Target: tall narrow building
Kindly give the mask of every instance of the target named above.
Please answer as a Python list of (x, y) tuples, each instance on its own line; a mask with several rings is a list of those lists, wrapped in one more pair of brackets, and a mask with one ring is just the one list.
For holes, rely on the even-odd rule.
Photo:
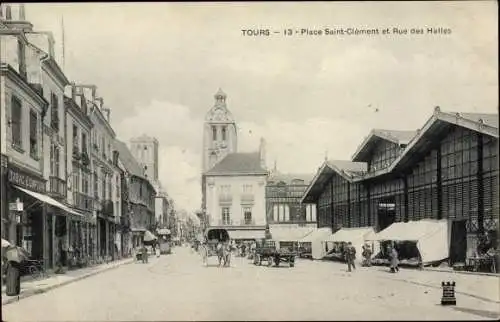
[(209, 170), (225, 157), (227, 154), (237, 152), (237, 135), (236, 124), (232, 114), (228, 109), (226, 103), (227, 95), (220, 89), (214, 96), (216, 102), (207, 114), (205, 119), (203, 137), (203, 173)]
[(130, 141), (130, 149), (133, 155), (138, 162), (141, 166), (147, 179), (155, 186), (158, 181), (158, 175), (159, 171), (158, 160), (158, 156), (159, 144), (157, 139), (153, 137), (150, 137), (145, 134), (139, 137), (133, 138)]

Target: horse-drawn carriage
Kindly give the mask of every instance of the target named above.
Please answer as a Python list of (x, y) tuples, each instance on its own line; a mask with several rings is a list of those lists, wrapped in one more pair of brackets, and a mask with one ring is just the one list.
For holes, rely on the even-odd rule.
[[(209, 257), (218, 256), (220, 260), (221, 253), (225, 253), (224, 251), (230, 239), (229, 234), (226, 229), (216, 228), (208, 228), (205, 235), (205, 243), (199, 246), (199, 250), (203, 258), (204, 264), (207, 265), (207, 261)], [(220, 243), (224, 248), (218, 250), (217, 247)]]
[(287, 248), (277, 249), (276, 246), (276, 242), (272, 240), (264, 240), (257, 243), (255, 252), (254, 261), (254, 265), (262, 265), (262, 261), (264, 260), (267, 262), (267, 266), (270, 266), (274, 263), (278, 267), (282, 262), (287, 263), (289, 267), (295, 267), (295, 258), (297, 255), (297, 253), (291, 249)]

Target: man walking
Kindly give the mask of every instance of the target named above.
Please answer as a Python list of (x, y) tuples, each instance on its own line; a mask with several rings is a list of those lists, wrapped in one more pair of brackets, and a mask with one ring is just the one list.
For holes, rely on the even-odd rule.
[(356, 250), (352, 244), (351, 242), (348, 242), (345, 252), (345, 255), (346, 261), (348, 265), (348, 272), (351, 272), (351, 266), (354, 270), (356, 269), (354, 261), (355, 260)]

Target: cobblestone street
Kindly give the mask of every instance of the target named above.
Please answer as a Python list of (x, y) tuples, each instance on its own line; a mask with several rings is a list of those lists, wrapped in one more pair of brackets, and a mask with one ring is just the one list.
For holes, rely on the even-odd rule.
[[(215, 258), (210, 258), (209, 267), (203, 267), (199, 256), (186, 247), (176, 247), (172, 255), (156, 258), (151, 256), (148, 264), (137, 263), (126, 265), (68, 285), (3, 306), (3, 317), (5, 321), (55, 321), (180, 320), (388, 320), (417, 319), (421, 320), (444, 319), (450, 320), (491, 319), (498, 317), (498, 277), (470, 275), (411, 270), (403, 270), (398, 274), (389, 274), (383, 267), (360, 268), (352, 273), (347, 273), (344, 264), (330, 262), (298, 261), (296, 268), (280, 267), (258, 267), (241, 258), (234, 258), (232, 268), (217, 268)], [(441, 296), (440, 284), (442, 280), (457, 280), (457, 307), (443, 307), (439, 304)]]

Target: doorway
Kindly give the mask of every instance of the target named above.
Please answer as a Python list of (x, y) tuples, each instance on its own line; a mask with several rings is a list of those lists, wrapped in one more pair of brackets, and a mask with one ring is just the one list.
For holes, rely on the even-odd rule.
[(380, 232), (392, 224), (396, 221), (396, 208), (395, 197), (390, 197), (392, 198), (387, 198), (380, 200), (377, 206), (377, 210), (378, 228)]
[(451, 229), (450, 252), (450, 264), (452, 265), (456, 263), (460, 262), (464, 263), (466, 258), (467, 246), (467, 237), (466, 220), (461, 220), (457, 221), (453, 221)]
[(53, 215), (49, 214), (47, 214), (47, 219), (48, 237), (47, 235), (48, 241), (48, 266), (49, 268), (53, 268), (53, 256), (54, 252), (53, 245), (54, 238), (53, 223)]

